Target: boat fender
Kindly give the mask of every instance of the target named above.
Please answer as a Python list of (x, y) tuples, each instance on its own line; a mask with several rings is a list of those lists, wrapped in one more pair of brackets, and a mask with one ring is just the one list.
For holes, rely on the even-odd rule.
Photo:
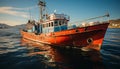
[(88, 45), (89, 44), (93, 42), (93, 39), (92, 38), (88, 38), (87, 41)]

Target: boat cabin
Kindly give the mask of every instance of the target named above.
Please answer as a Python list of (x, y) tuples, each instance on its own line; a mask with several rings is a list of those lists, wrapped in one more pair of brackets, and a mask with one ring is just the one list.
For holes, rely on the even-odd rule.
[(55, 14), (50, 14), (47, 18), (47, 20), (43, 23), (42, 24), (42, 33), (45, 33), (56, 32), (64, 30), (67, 30), (68, 22), (70, 18), (70, 17), (64, 14), (59, 14), (53, 13)]

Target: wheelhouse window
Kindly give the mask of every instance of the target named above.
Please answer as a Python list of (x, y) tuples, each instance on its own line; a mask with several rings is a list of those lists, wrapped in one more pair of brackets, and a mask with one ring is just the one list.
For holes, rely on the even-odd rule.
[(49, 22), (49, 28), (51, 26)]
[(47, 22), (46, 27), (49, 27), (49, 23), (48, 24)]
[(62, 21), (60, 19), (59, 24), (60, 25), (62, 25)]
[(53, 22), (51, 22), (51, 26), (53, 26)]
[(64, 25), (65, 23), (65, 21), (64, 20), (60, 20), (59, 23), (59, 25)]
[(58, 26), (58, 21), (54, 21), (54, 26)]
[(67, 25), (67, 21), (65, 19), (64, 24)]
[(45, 24), (42, 24), (43, 28), (45, 28)]
[(62, 20), (61, 23), (61, 25), (64, 25), (64, 20)]

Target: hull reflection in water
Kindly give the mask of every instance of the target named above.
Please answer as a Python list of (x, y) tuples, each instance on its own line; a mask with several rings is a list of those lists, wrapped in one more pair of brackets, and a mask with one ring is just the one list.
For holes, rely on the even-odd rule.
[(100, 53), (96, 51), (92, 52), (84, 52), (79, 49), (62, 48), (55, 47), (42, 44), (35, 42), (30, 41), (26, 39), (22, 38), (21, 43), (22, 41), (21, 45), (24, 46), (29, 46), (27, 47), (31, 46), (34, 47), (34, 46), (38, 48), (40, 50), (36, 52), (32, 51), (33, 52), (29, 55), (35, 55), (40, 54), (38, 55), (43, 55), (46, 60), (43, 61), (43, 64), (47, 65), (44, 67), (47, 69), (50, 69), (47, 67), (53, 67), (53, 69), (82, 69), (80, 68), (85, 69), (104, 69), (104, 64), (103, 66), (102, 61), (100, 57)]

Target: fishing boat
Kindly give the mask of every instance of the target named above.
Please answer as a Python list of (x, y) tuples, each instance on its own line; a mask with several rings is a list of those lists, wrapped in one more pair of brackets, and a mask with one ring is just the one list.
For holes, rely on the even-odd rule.
[[(46, 3), (43, 1), (39, 1), (40, 11), (40, 20), (37, 22), (33, 20), (28, 20), (28, 23), (26, 25), (26, 29), (24, 29), (20, 31), (22, 36), (22, 38), (33, 41), (48, 45), (62, 48), (72, 48), (81, 49), (83, 51), (91, 51), (93, 50), (100, 51), (102, 43), (103, 43), (104, 37), (109, 24), (109, 22), (96, 22), (80, 23), (79, 25), (75, 25), (69, 26), (70, 16), (69, 16), (65, 14), (58, 14), (54, 12), (54, 13), (48, 15), (48, 13), (47, 15), (45, 11)], [(109, 17), (109, 14), (107, 14), (105, 15), (96, 17), (88, 19), (86, 20), (97, 19), (95, 18)]]

